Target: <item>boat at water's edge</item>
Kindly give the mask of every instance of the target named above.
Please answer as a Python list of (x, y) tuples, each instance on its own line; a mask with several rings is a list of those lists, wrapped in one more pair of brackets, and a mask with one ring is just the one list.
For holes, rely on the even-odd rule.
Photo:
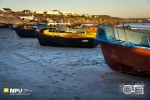
[(118, 29), (113, 27), (113, 25), (99, 25), (97, 35), (95, 39), (100, 42), (101, 49), (106, 62), (110, 68), (117, 71), (124, 72), (128, 73), (141, 75), (150, 76), (150, 51), (149, 40), (150, 34), (147, 34), (143, 32), (134, 31), (130, 30)]

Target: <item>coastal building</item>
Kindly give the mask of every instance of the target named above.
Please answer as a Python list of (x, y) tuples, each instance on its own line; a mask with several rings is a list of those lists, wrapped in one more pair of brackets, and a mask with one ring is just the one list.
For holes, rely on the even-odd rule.
[(37, 11), (34, 13), (39, 14), (48, 14), (57, 15), (61, 15), (61, 12), (57, 10), (40, 10), (42, 11)]
[(84, 16), (84, 14), (77, 14), (77, 16)]
[(85, 17), (91, 17), (91, 15), (89, 14), (84, 14)]
[(66, 16), (73, 15), (73, 16), (77, 14), (75, 12), (71, 12), (63, 11), (62, 14)]
[(28, 19), (29, 20), (36, 20), (36, 17), (35, 19), (34, 15), (30, 16), (19, 16), (20, 19), (24, 20)]
[(34, 13), (39, 14), (44, 14), (48, 12), (45, 10), (40, 10), (42, 11), (37, 11)]
[(30, 14), (33, 13), (29, 10), (23, 10), (22, 12), (26, 14)]
[(71, 16), (69, 15), (76, 16), (81, 16), (85, 15), (86, 16), (90, 16), (87, 14), (80, 14), (73, 12), (69, 12), (63, 11), (62, 14), (66, 16)]
[(46, 10), (47, 14), (60, 15), (61, 15), (61, 12), (57, 10), (47, 10), (47, 12)]
[(102, 17), (106, 17), (104, 18), (108, 17), (112, 17), (108, 15), (91, 15), (91, 17), (97, 18)]
[(11, 13), (13, 11), (9, 8), (1, 8), (0, 11), (8, 13)]
[(22, 11), (15, 11), (18, 13), (22, 13)]

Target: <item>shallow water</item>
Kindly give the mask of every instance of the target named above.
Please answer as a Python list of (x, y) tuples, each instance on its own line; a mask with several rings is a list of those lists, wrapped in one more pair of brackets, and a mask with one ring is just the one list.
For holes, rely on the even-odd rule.
[[(124, 25), (127, 26), (128, 25), (132, 26), (132, 29), (143, 29), (150, 30), (150, 23), (125, 23)], [(124, 24), (120, 24), (119, 26), (124, 26), (122, 25)]]

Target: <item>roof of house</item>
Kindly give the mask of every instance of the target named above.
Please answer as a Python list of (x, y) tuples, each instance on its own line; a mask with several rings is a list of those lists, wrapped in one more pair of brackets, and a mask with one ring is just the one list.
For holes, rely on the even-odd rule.
[(8, 10), (12, 10), (9, 8), (3, 8), (1, 9)]
[(25, 11), (32, 12), (30, 10), (22, 10)]

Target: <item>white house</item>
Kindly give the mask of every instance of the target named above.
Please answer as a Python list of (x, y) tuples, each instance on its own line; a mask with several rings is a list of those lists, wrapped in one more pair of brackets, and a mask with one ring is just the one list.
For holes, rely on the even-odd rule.
[(36, 11), (36, 14), (43, 14), (48, 12), (46, 10), (42, 10), (40, 11)]
[(91, 17), (91, 15), (89, 14), (84, 14), (85, 17)]
[(60, 11), (56, 10), (44, 10), (40, 11), (36, 11), (36, 14), (42, 14), (46, 13), (47, 14), (60, 15), (61, 14)]
[(13, 11), (9, 8), (1, 8), (0, 10), (3, 12), (6, 12), (9, 13)]
[(23, 20), (26, 19), (32, 20), (36, 20), (36, 17), (35, 19), (34, 15), (30, 16), (19, 16), (19, 18)]
[(69, 15), (76, 15), (76, 13), (74, 12), (69, 12), (63, 11), (62, 14), (66, 16)]
[(33, 13), (29, 10), (23, 10), (22, 12), (26, 14), (28, 14)]
[(48, 14), (60, 15), (61, 14), (60, 11), (56, 10), (48, 10), (47, 13)]

